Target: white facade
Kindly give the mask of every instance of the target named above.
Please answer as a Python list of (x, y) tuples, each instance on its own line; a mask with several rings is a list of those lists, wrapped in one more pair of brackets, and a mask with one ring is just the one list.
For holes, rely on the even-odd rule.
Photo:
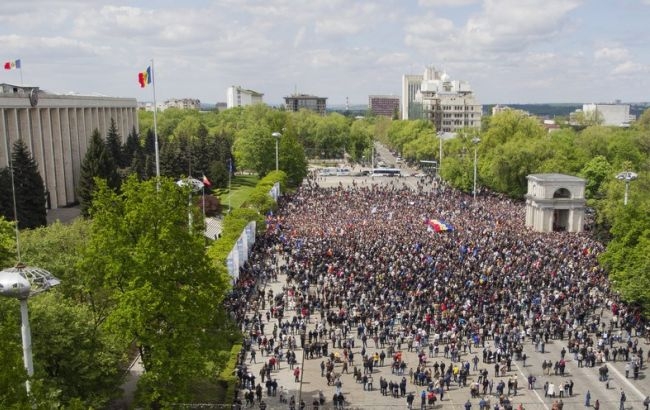
[(415, 99), (417, 94), (420, 90), (422, 84), (423, 76), (421, 75), (407, 75), (402, 75), (402, 83), (401, 116), (402, 120), (421, 118), (421, 103), (416, 103)]
[(263, 94), (252, 90), (244, 89), (240, 86), (232, 86), (227, 89), (227, 99), (226, 103), (228, 108), (247, 106), (260, 103), (263, 103)]
[(134, 127), (138, 131), (137, 103), (135, 99), (70, 95), (56, 95), (43, 92), (36, 87), (22, 87), (2, 84), (0, 88), (0, 168), (8, 167), (10, 154), (14, 141), (21, 139), (25, 142), (38, 166), (49, 200), (50, 207), (54, 209), (72, 204), (78, 200), (76, 192), (79, 182), (81, 165), (92, 133), (96, 128), (105, 139), (112, 118), (115, 121), (118, 133), (124, 141)]
[(528, 182), (528, 192), (526, 196), (526, 226), (538, 232), (566, 231), (571, 232), (581, 232), (583, 228), (585, 202), (585, 179), (563, 174), (532, 174), (527, 176)]
[(594, 119), (601, 125), (625, 127), (629, 126), (630, 122), (634, 121), (635, 117), (630, 115), (630, 105), (626, 104), (583, 104), (583, 111), (585, 118)]
[(446, 73), (437, 70), (432, 66), (428, 66), (422, 75), (404, 75), (402, 82), (402, 119), (430, 119), (438, 132), (455, 132), (463, 128), (477, 128), (481, 127), (482, 105), (477, 102), (469, 83), (465, 81), (451, 80)]

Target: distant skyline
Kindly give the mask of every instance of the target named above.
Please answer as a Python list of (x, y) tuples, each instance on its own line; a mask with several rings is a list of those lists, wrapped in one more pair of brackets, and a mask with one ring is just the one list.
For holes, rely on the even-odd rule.
[[(650, 44), (646, 28), (650, 17), (650, 0), (390, 0), (368, 1), (340, 0), (199, 0), (171, 1), (26, 0), (0, 2), (0, 64), (20, 58), (24, 85), (36, 85), (49, 92), (132, 97), (140, 101), (152, 101), (151, 87), (140, 89), (136, 75), (154, 60), (157, 102), (173, 98), (197, 98), (206, 103), (226, 102), (226, 88), (234, 84), (263, 93), (265, 102), (274, 106), (295, 91), (328, 98), (328, 105), (345, 105), (347, 96), (351, 105), (367, 104), (368, 95), (400, 95), (402, 74), (421, 74), (429, 64), (447, 72), (451, 78), (470, 82), (480, 104), (517, 103), (643, 102), (650, 101)], [(19, 70), (0, 70), (0, 82), (20, 85)]]

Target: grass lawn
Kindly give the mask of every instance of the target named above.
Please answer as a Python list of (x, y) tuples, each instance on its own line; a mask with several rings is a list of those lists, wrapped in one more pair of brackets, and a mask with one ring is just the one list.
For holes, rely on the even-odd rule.
[(230, 196), (228, 188), (219, 189), (215, 192), (220, 199), (224, 215), (228, 211), (229, 197), (230, 197), (230, 202), (233, 210), (239, 208), (248, 197), (250, 193), (255, 187), (259, 180), (258, 175), (237, 175), (232, 178), (231, 183), (231, 187), (232, 191)]

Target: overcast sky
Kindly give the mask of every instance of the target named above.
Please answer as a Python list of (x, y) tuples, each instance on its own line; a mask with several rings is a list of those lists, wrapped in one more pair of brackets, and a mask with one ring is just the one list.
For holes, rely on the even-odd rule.
[[(151, 88), (140, 89), (136, 77), (154, 58), (157, 102), (172, 98), (197, 98), (208, 104), (226, 100), (226, 87), (236, 84), (263, 93), (265, 103), (277, 104), (294, 91), (328, 97), (328, 105), (349, 104), (367, 104), (368, 94), (401, 94), (401, 75), (408, 73), (421, 74), (427, 64), (445, 70), (452, 79), (468, 80), (481, 103), (608, 102), (618, 99), (627, 102), (650, 101), (650, 0), (391, 0), (369, 1), (339, 0), (160, 0), (138, 1), (60, 0), (5, 0), (0, 3), (0, 61), (21, 59), (24, 83), (54, 92), (71, 92), (136, 98), (140, 101), (152, 100)], [(0, 70), (0, 82), (20, 84), (19, 70)]]

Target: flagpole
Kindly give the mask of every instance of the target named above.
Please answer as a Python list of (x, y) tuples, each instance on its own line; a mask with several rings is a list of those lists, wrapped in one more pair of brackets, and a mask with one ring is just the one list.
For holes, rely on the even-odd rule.
[(231, 211), (231, 184), (232, 164), (232, 158), (229, 158), (229, 162), (228, 179), (228, 213), (232, 212)]
[(205, 184), (203, 184), (202, 189), (202, 207), (203, 211), (204, 225), (205, 223), (206, 218), (205, 205)]
[(21, 63), (21, 67), (19, 68), (20, 74), (21, 86), (25, 85), (23, 83), (23, 78), (22, 65), (22, 61)]
[(160, 178), (159, 150), (158, 140), (157, 127), (157, 114), (156, 91), (155, 72), (154, 65), (154, 61), (155, 60), (151, 59), (151, 73), (152, 79), (151, 79), (153, 91), (153, 101), (154, 107), (153, 111), (154, 127), (154, 135), (155, 157), (156, 173), (158, 188), (159, 190)]

